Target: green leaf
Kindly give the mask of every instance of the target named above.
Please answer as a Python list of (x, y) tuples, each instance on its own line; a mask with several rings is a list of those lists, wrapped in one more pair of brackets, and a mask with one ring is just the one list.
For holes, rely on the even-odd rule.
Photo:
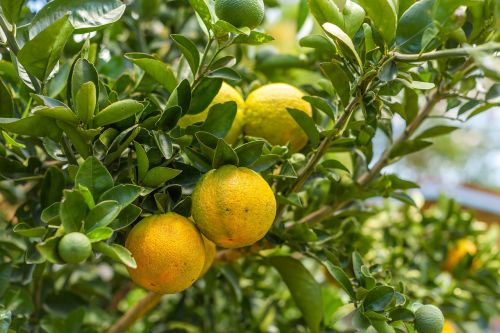
[(219, 139), (216, 147), (212, 164), (212, 168), (216, 169), (224, 165), (230, 164), (238, 166), (239, 161), (238, 156), (234, 150), (222, 139)]
[(34, 108), (32, 112), (36, 115), (42, 116), (62, 121), (73, 124), (78, 124), (78, 118), (73, 111), (68, 108), (64, 106), (49, 107), (43, 106)]
[(2, 103), (0, 103), (0, 117), (12, 117), (14, 112), (14, 103), (12, 98), (12, 94), (10, 90), (7, 85), (6, 86), (4, 82), (1, 78), (0, 81), (0, 101), (2, 101)]
[(138, 180), (141, 181), (144, 177), (149, 169), (149, 159), (145, 150), (143, 146), (140, 144), (136, 142), (137, 143), (134, 143), (137, 161), (137, 172)]
[(53, 0), (44, 6), (34, 17), (30, 25), (30, 37), (34, 36), (60, 18), (70, 13), (69, 20), (78, 33), (88, 32), (98, 30), (119, 20), (123, 14), (126, 8), (125, 4), (118, 0)]
[(170, 168), (164, 167), (155, 167), (147, 172), (143, 180), (143, 185), (150, 187), (155, 188), (160, 186), (166, 182), (178, 176), (183, 170), (178, 170)]
[(458, 127), (452, 126), (437, 126), (427, 129), (417, 136), (416, 139), (423, 139), (444, 135), (450, 133), (458, 129)]
[(328, 54), (334, 54), (336, 51), (335, 47), (332, 44), (330, 40), (326, 37), (322, 35), (308, 35), (299, 40), (299, 44), (301, 47), (312, 48), (325, 53)]
[(191, 104), (187, 113), (190, 114), (197, 114), (203, 111), (210, 105), (214, 98), (218, 93), (222, 85), (223, 80), (219, 79), (214, 79), (208, 78), (201, 80), (194, 90), (192, 94)]
[(321, 63), (320, 67), (323, 73), (329, 78), (340, 98), (341, 103), (345, 108), (348, 104), (350, 99), (350, 82), (349, 77), (345, 71), (339, 63), (335, 62), (329, 62), (327, 63)]
[(47, 231), (47, 229), (46, 228), (42, 226), (38, 227), (33, 227), (25, 223), (19, 223), (14, 226), (13, 230), (15, 233), (24, 237), (28, 237), (37, 238), (43, 237)]
[(46, 239), (42, 242), (37, 244), (36, 248), (41, 255), (47, 260), (52, 263), (56, 264), (60, 264), (63, 263), (63, 262), (59, 256), (57, 247), (58, 247), (60, 236), (56, 236)]
[(251, 31), (249, 35), (243, 34), (240, 35), (235, 38), (234, 41), (235, 44), (255, 45), (259, 45), (270, 42), (274, 40), (274, 37), (264, 33), (255, 31)]
[(395, 79), (396, 79), (398, 73), (398, 69), (395, 61), (389, 61), (384, 64), (384, 65), (380, 70), (378, 74), (378, 78), (383, 82), (389, 82)]
[(113, 179), (110, 173), (98, 159), (92, 156), (85, 160), (85, 161), (80, 167), (76, 175), (75, 186), (80, 184), (87, 187), (91, 192), (96, 201), (103, 193), (112, 188), (114, 184)]
[(61, 201), (66, 184), (66, 181), (63, 173), (59, 167), (52, 166), (47, 169), (41, 187), (40, 201), (42, 208), (48, 207), (56, 202)]
[(122, 100), (114, 103), (99, 112), (94, 118), (94, 126), (99, 127), (115, 123), (128, 118), (144, 110), (144, 105), (134, 100), (129, 99), (127, 100)]
[(335, 24), (349, 36), (354, 36), (362, 24), (365, 17), (365, 12), (361, 6), (355, 2), (351, 1), (345, 1), (339, 2), (327, 0), (309, 0), (309, 5), (312, 13), (320, 25), (329, 22)]
[(118, 262), (120, 262), (133, 269), (137, 268), (137, 265), (130, 251), (124, 247), (118, 244), (113, 244), (109, 245), (103, 242), (93, 243), (93, 248), (105, 255)]
[(288, 287), (297, 306), (301, 311), (308, 326), (311, 332), (315, 333), (319, 333), (323, 315), (319, 309), (323, 308), (321, 290), (319, 285), (311, 274), (298, 260), (285, 256), (273, 256), (268, 259), (271, 264), (275, 267)]
[(74, 102), (76, 111), (80, 119), (83, 123), (88, 124), (93, 118), (97, 102), (97, 95), (96, 87), (93, 82), (90, 81), (82, 84), (75, 97), (75, 101)]
[(60, 206), (60, 216), (62, 225), (64, 228), (65, 233), (78, 232), (81, 230), (84, 220), (87, 215), (88, 209), (83, 196), (79, 191), (75, 190), (64, 190), (64, 198)]
[(476, 63), (485, 75), (487, 77), (491, 79), (496, 81), (500, 81), (500, 59), (496, 55), (475, 51), (472, 49), (470, 52)]
[(140, 215), (142, 211), (142, 209), (132, 204), (130, 205), (129, 205), (123, 209), (121, 211), (117, 218), (108, 226), (114, 230), (119, 230), (127, 227), (135, 221)]
[(318, 130), (312, 118), (303, 111), (297, 109), (287, 108), (288, 113), (289, 113), (307, 135), (309, 139), (312, 146), (315, 147), (318, 145), (320, 139)]
[(358, 65), (362, 68), (363, 66), (361, 59), (358, 54), (350, 37), (344, 32), (343, 32), (341, 28), (334, 24), (330, 23), (326, 23), (321, 26), (325, 32), (341, 46), (347, 47), (347, 48), (351, 54), (355, 59)]
[(163, 156), (166, 160), (170, 160), (172, 157), (174, 153), (172, 142), (171, 138), (168, 135), (161, 131), (153, 131), (152, 133), (155, 141), (159, 149)]
[(211, 107), (209, 111), (206, 119), (203, 125), (199, 130), (207, 132), (212, 134), (219, 138), (224, 138), (227, 134), (231, 128), (233, 122), (236, 116), (237, 110), (237, 106), (235, 102), (231, 101), (223, 104), (218, 104)]
[(298, 9), (297, 21), (296, 22), (297, 31), (301, 31), (300, 30), (304, 24), (309, 14), (308, 0), (299, 0)]
[(246, 167), (251, 165), (259, 159), (262, 154), (263, 149), (265, 142), (260, 140), (256, 141), (249, 142), (238, 147), (234, 150), (237, 155), (239, 163), (239, 166)]
[(99, 227), (94, 229), (86, 234), (92, 244), (97, 242), (106, 240), (110, 238), (113, 234), (113, 229), (108, 227)]
[(14, 24), (16, 24), (20, 15), (25, 2), (25, 0), (0, 0), (0, 4), (3, 14), (9, 23)]
[(353, 300), (356, 299), (356, 295), (353, 287), (349, 278), (345, 272), (339, 267), (332, 264), (331, 262), (327, 261), (322, 261), (322, 263), (327, 269), (330, 274), (340, 285)]
[(411, 89), (424, 90), (429, 90), (434, 88), (435, 86), (435, 84), (430, 82), (414, 81), (409, 81), (405, 79), (401, 78), (396, 78), (396, 80), (402, 83), (407, 87)]
[(399, 157), (413, 153), (424, 149), (432, 145), (432, 142), (421, 140), (409, 140), (411, 141), (406, 141), (401, 144), (397, 145), (392, 151), (390, 157), (393, 158)]
[(384, 311), (385, 307), (387, 307), (391, 302), (395, 294), (394, 288), (387, 286), (378, 286), (370, 290), (363, 301), (363, 306), (365, 311), (372, 311), (379, 312)]
[[(304, 99), (306, 101), (311, 104), (311, 106), (320, 111), (321, 111), (327, 115), (330, 119), (334, 120), (335, 118), (334, 111), (335, 113), (334, 108), (330, 105), (326, 99), (316, 96), (305, 96), (301, 99)], [(327, 75), (330, 77), (329, 73)]]
[(71, 125), (65, 122), (57, 120), (57, 124), (66, 134), (70, 140), (73, 145), (81, 156), (83, 158), (87, 158), (90, 154), (90, 143), (88, 138), (86, 138), (80, 129), (74, 125)]
[(212, 17), (209, 9), (205, 1), (206, 0), (189, 0), (190, 5), (192, 6), (195, 11), (203, 21), (207, 28), (210, 28), (212, 25)]
[(12, 312), (9, 310), (2, 310), (4, 309), (0, 310), (0, 333), (9, 333), (9, 328), (11, 324), (12, 316)]
[(398, 17), (398, 8), (396, 8), (394, 2), (391, 0), (358, 0), (359, 4), (365, 9), (368, 15), (373, 22), (375, 27), (381, 34), (383, 38), (387, 45), (390, 45), (394, 38), (396, 33)]
[(44, 82), (51, 73), (61, 56), (66, 43), (73, 33), (74, 29), (70, 22), (67, 14), (50, 25), (26, 43), (18, 53), (17, 56), (18, 61), (21, 63), (28, 73), (32, 74), (40, 80)]
[(400, 51), (406, 53), (417, 53), (421, 52), (423, 48), (422, 43), (422, 38), (426, 29), (433, 26), (431, 11), (435, 0), (421, 0), (414, 4), (404, 12), (399, 21), (395, 40), (394, 47)]
[[(74, 109), (78, 110), (77, 109), (76, 101), (78, 92), (82, 86), (88, 82), (92, 82), (94, 84), (95, 92), (96, 96), (99, 97), (99, 80), (97, 71), (94, 66), (87, 60), (83, 58), (78, 58), (75, 62), (70, 72), (69, 76), (67, 94), (67, 98), (73, 102)], [(95, 111), (94, 108), (92, 115), (92, 117)]]
[(413, 312), (411, 310), (404, 308), (396, 308), (389, 313), (389, 318), (393, 321), (413, 321), (415, 317)]
[(57, 225), (60, 224), (59, 214), (60, 210), (60, 202), (56, 202), (43, 210), (40, 218), (42, 222), (53, 225)]
[(346, 172), (351, 173), (351, 171), (343, 164), (340, 161), (336, 160), (326, 160), (321, 163), (321, 165), (324, 167), (330, 169), (334, 169), (346, 171)]
[(186, 59), (194, 76), (196, 74), (200, 64), (200, 54), (194, 43), (189, 39), (182, 35), (176, 34), (172, 34), (171, 37), (177, 45)]
[(122, 207), (119, 202), (111, 200), (103, 201), (97, 204), (88, 214), (85, 219), (85, 230), (90, 231), (100, 227), (105, 227), (112, 223), (118, 216)]
[(128, 59), (143, 70), (156, 81), (164, 87), (168, 92), (172, 92), (177, 86), (177, 80), (170, 66), (158, 59), (153, 56), (143, 53), (128, 53), (124, 56)]
[(232, 69), (227, 67), (224, 67), (210, 72), (205, 76), (212, 78), (218, 78), (227, 81), (236, 81), (236, 82), (241, 80), (241, 78), (240, 74), (236, 71)]
[(98, 201), (99, 202), (110, 200), (118, 202), (121, 206), (123, 208), (129, 205), (135, 201), (139, 196), (142, 190), (143, 189), (139, 186), (131, 184), (120, 184), (108, 190), (101, 195)]

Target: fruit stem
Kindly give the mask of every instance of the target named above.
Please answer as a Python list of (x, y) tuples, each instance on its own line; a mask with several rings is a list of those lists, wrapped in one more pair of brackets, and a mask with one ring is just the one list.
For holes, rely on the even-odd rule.
[(107, 333), (122, 333), (127, 332), (130, 327), (138, 320), (143, 317), (157, 305), (160, 301), (163, 295), (150, 292), (132, 307), (117, 320), (107, 331)]

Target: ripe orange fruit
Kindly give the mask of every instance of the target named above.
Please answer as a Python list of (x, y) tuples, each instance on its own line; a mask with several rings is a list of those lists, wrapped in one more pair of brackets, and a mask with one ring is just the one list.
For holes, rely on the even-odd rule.
[(216, 247), (215, 243), (214, 243), (208, 239), (203, 235), (202, 236), (205, 248), (205, 262), (201, 273), (200, 276), (201, 277), (210, 269), (215, 259), (216, 253)]
[(130, 250), (137, 264), (137, 269), (127, 268), (131, 278), (135, 283), (148, 290), (163, 294), (171, 294), (179, 292), (191, 286), (199, 277), (205, 262), (205, 247), (201, 234), (191, 221), (180, 215), (173, 213), (169, 213), (162, 215), (153, 215), (142, 220), (131, 230), (126, 241), (126, 248)]
[(302, 99), (304, 95), (301, 91), (291, 85), (280, 83), (276, 83), (263, 86), (253, 91), (246, 100), (245, 119), (244, 131), (246, 135), (263, 138), (275, 145), (283, 145), (290, 144), (292, 152), (296, 152), (300, 150), (307, 144), (308, 140), (307, 135), (288, 112), (288, 108), (296, 109), (305, 112), (308, 116), (312, 116), (312, 109), (309, 103)]
[(209, 171), (198, 183), (192, 195), (192, 214), (196, 224), (205, 236), (219, 246), (227, 248), (236, 248), (250, 245), (263, 238), (270, 228), (274, 220), (276, 212), (276, 202), (274, 194), (267, 182), (257, 173), (252, 170), (231, 165), (227, 165), (218, 169)]
[(446, 261), (443, 268), (447, 271), (452, 271), (464, 257), (468, 254), (474, 256), (477, 252), (477, 248), (475, 244), (471, 241), (467, 239), (461, 239), (457, 241), (457, 242), (454, 248), (450, 249), (448, 252)]
[(178, 125), (183, 128), (196, 123), (205, 121), (208, 115), (210, 108), (215, 105), (233, 101), (237, 104), (237, 112), (231, 128), (224, 139), (230, 144), (235, 143), (242, 132), (244, 121), (244, 112), (245, 104), (242, 96), (235, 88), (224, 82), (219, 91), (211, 103), (203, 112), (192, 115), (190, 114), (186, 115), (179, 120)]
[(58, 251), (60, 256), (66, 263), (77, 264), (83, 262), (88, 259), (92, 253), (92, 247), (89, 238), (85, 234), (77, 232), (73, 232), (63, 236), (58, 245)]

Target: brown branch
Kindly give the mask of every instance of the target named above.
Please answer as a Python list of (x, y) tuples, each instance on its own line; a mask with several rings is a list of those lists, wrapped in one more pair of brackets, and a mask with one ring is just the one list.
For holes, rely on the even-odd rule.
[(127, 332), (130, 328), (137, 320), (141, 318), (155, 307), (160, 301), (163, 295), (149, 292), (145, 297), (138, 302), (131, 308), (110, 327), (107, 331), (107, 333), (123, 333)]
[(500, 50), (500, 43), (490, 43), (482, 45), (475, 47), (471, 47), (457, 48), (444, 50), (434, 51), (418, 54), (405, 54), (397, 52), (391, 52), (389, 53), (394, 59), (405, 62), (420, 62), (442, 58), (461, 57), (467, 56), (471, 54), (471, 52), (494, 52)]

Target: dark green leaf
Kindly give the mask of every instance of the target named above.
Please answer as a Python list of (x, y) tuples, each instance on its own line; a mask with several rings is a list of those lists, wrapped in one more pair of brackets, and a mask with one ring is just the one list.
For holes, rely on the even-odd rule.
[(354, 290), (350, 280), (346, 273), (339, 267), (334, 265), (330, 262), (326, 261), (323, 261), (322, 264), (326, 267), (328, 271), (331, 275), (340, 285), (347, 293), (351, 298), (352, 299), (356, 299), (355, 291)]
[(397, 77), (398, 71), (397, 64), (393, 61), (389, 61), (384, 64), (384, 65), (380, 70), (378, 74), (378, 78), (383, 82), (388, 82), (393, 80)]
[(392, 151), (390, 157), (393, 158), (399, 157), (413, 153), (424, 149), (432, 145), (432, 142), (420, 140), (409, 140), (411, 141), (406, 141), (396, 146)]
[(342, 103), (344, 107), (348, 105), (350, 98), (350, 81), (348, 76), (345, 72), (343, 68), (338, 63), (334, 62), (327, 63), (321, 63), (320, 67), (322, 71), (330, 80), (339, 96)]
[(42, 183), (40, 199), (42, 208), (48, 207), (56, 202), (61, 201), (63, 196), (63, 190), (65, 189), (66, 183), (64, 175), (60, 168), (56, 167), (49, 167), (46, 172)]
[(136, 142), (134, 145), (135, 145), (135, 149), (137, 161), (137, 175), (140, 182), (144, 177), (149, 169), (149, 159), (145, 150), (143, 146)]
[(62, 225), (64, 228), (65, 233), (78, 232), (80, 231), (83, 225), (84, 220), (87, 215), (88, 209), (83, 196), (79, 191), (73, 190), (64, 190), (64, 198), (60, 206), (60, 216)]
[(178, 176), (183, 170), (178, 170), (170, 168), (164, 167), (157, 167), (148, 171), (143, 180), (144, 185), (150, 187), (155, 188), (160, 186), (167, 181), (172, 179)]
[(422, 49), (422, 38), (425, 30), (432, 26), (431, 10), (435, 0), (421, 0), (414, 4), (404, 12), (399, 21), (396, 35), (394, 47), (405, 53), (419, 53)]
[(2, 101), (0, 104), (0, 117), (12, 117), (14, 112), (14, 105), (11, 92), (7, 85), (5, 85), (4, 81), (0, 79), (0, 101)]
[(237, 153), (222, 139), (219, 139), (216, 147), (212, 164), (212, 167), (215, 169), (227, 164), (238, 165), (239, 162)]
[(200, 54), (194, 43), (189, 39), (182, 35), (176, 34), (172, 34), (171, 37), (177, 45), (186, 59), (190, 67), (194, 76), (197, 72), (198, 68), (200, 64)]
[(351, 173), (351, 171), (339, 161), (337, 160), (326, 160), (321, 163), (321, 165), (324, 167), (330, 169), (336, 169), (345, 171), (349, 173)]
[(307, 135), (309, 139), (312, 146), (315, 147), (318, 145), (320, 139), (318, 130), (312, 118), (304, 112), (300, 110), (296, 109), (287, 108), (288, 113), (292, 116), (302, 129)]
[(364, 310), (367, 311), (373, 311), (377, 312), (384, 311), (385, 307), (390, 304), (394, 296), (395, 292), (394, 288), (387, 286), (377, 286), (369, 291), (365, 298), (363, 302)]
[(121, 206), (123, 208), (129, 205), (135, 201), (139, 196), (142, 190), (141, 186), (137, 186), (132, 184), (120, 184), (108, 190), (101, 195), (98, 201), (99, 202), (110, 200), (118, 202)]
[(319, 333), (323, 315), (322, 311), (317, 311), (322, 308), (322, 299), (321, 290), (319, 285), (309, 271), (297, 260), (290, 257), (282, 256), (275, 256), (269, 258), (270, 263), (275, 267), (288, 287), (297, 306), (301, 311), (308, 326), (311, 332), (315, 333)]
[(160, 151), (165, 159), (167, 160), (171, 159), (174, 153), (173, 148), (173, 146), (171, 140), (168, 135), (163, 132), (159, 131), (153, 131), (152, 133), (156, 143)]
[(112, 223), (118, 216), (120, 212), (121, 208), (120, 202), (109, 200), (107, 201), (103, 201), (97, 204), (88, 214), (85, 219), (85, 230), (90, 231), (100, 227), (105, 227)]
[(227, 134), (231, 128), (233, 122), (235, 118), (237, 111), (237, 106), (235, 102), (231, 101), (223, 104), (217, 104), (210, 108), (208, 115), (204, 123), (200, 129), (202, 131), (208, 132), (220, 138), (224, 138)]
[(335, 112), (333, 107), (328, 103), (328, 101), (320, 97), (316, 96), (304, 96), (303, 99), (309, 103), (316, 109), (326, 114), (330, 119), (334, 120), (335, 118), (334, 112)]
[(78, 185), (80, 184), (87, 187), (91, 192), (95, 200), (96, 200), (106, 191), (113, 187), (114, 183), (111, 175), (101, 162), (94, 157), (89, 157), (80, 167), (76, 175), (75, 184)]
[(225, 68), (220, 68), (207, 74), (207, 77), (214, 78), (218, 78), (227, 81), (236, 81), (236, 82), (241, 80), (241, 77), (239, 73), (232, 69), (227, 67), (223, 67)]
[(60, 58), (67, 41), (75, 30), (69, 21), (68, 15), (65, 15), (50, 25), (26, 43), (19, 52), (17, 56), (18, 60), (29, 73), (37, 77), (39, 80), (44, 81), (51, 73)]
[(197, 85), (192, 94), (192, 100), (189, 109), (188, 114), (197, 114), (205, 110), (210, 104), (218, 93), (222, 85), (223, 80), (219, 79), (211, 79), (207, 78), (200, 81), (201, 82)]
[(234, 150), (237, 155), (239, 162), (239, 166), (246, 167), (251, 165), (259, 159), (262, 154), (262, 152), (265, 142), (263, 141), (253, 141), (242, 145), (238, 147)]
[(140, 215), (142, 211), (142, 209), (132, 204), (121, 210), (121, 211), (117, 218), (108, 226), (115, 230), (119, 230), (127, 227), (135, 221)]
[(389, 313), (389, 318), (393, 321), (413, 321), (415, 316), (414, 317), (414, 313), (410, 310), (405, 308), (396, 308)]

